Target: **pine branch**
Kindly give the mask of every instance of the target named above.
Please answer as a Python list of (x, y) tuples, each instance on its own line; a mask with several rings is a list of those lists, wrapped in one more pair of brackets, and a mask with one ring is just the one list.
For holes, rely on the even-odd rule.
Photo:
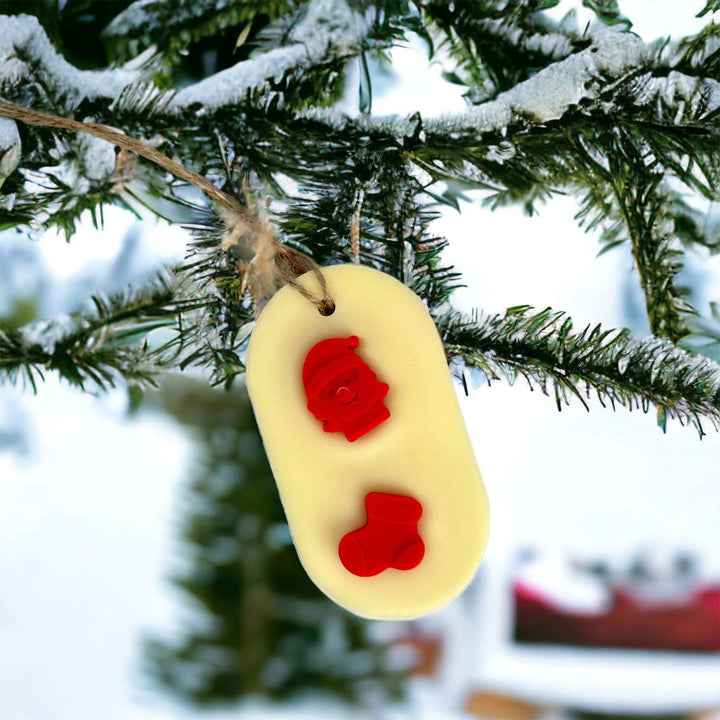
[(171, 362), (175, 355), (170, 349), (174, 344), (151, 348), (146, 337), (151, 331), (174, 328), (177, 332), (179, 315), (196, 307), (196, 301), (182, 300), (178, 295), (178, 289), (168, 281), (160, 279), (153, 286), (135, 292), (129, 291), (106, 298), (93, 296), (94, 313), (78, 313), (48, 322), (42, 321), (20, 328), (0, 328), (0, 378), (14, 383), (21, 381), (36, 390), (37, 378), (44, 379), (45, 371), (55, 371), (65, 380), (84, 389), (90, 384), (102, 390), (114, 386), (118, 378), (145, 385), (154, 385), (158, 370)]
[(109, 41), (115, 53), (122, 58), (128, 58), (151, 46), (156, 47), (170, 66), (174, 65), (190, 45), (204, 38), (219, 35), (233, 27), (244, 26), (238, 34), (238, 43), (257, 18), (273, 20), (288, 12), (298, 3), (291, 0), (255, 0), (251, 3), (244, 0), (181, 0), (171, 3), (149, 3), (144, 0), (136, 0), (116, 16), (103, 32), (103, 37)]
[(527, 380), (531, 388), (538, 387), (547, 395), (552, 390), (559, 410), (573, 395), (587, 408), (587, 399), (594, 392), (601, 404), (648, 410), (650, 403), (656, 404), (662, 421), (667, 416), (691, 423), (703, 436), (702, 420), (707, 419), (717, 428), (720, 424), (720, 365), (679, 349), (667, 341), (656, 338), (633, 340), (628, 329), (605, 330), (598, 326), (574, 332), (571, 319), (564, 313), (547, 309), (535, 313), (528, 305), (509, 309), (504, 315), (467, 317), (453, 312), (437, 319), (449, 359), (482, 371), (489, 381), (504, 377), (513, 382), (519, 375)]
[(717, 42), (720, 37), (720, 25), (712, 23), (702, 28), (696, 35), (684, 38), (676, 42), (667, 44), (662, 50), (658, 58), (659, 62), (670, 69), (691, 76), (699, 76), (720, 79), (720, 49)]
[[(31, 77), (52, 107), (59, 105), (61, 100), (71, 107), (75, 107), (83, 100), (106, 98), (116, 101), (124, 94), (126, 103), (150, 98), (164, 112), (176, 113), (187, 107), (199, 105), (207, 110), (242, 102), (252, 92), (261, 92), (293, 70), (309, 72), (334, 60), (358, 54), (371, 28), (362, 14), (351, 9), (344, 0), (312, 0), (306, 4), (304, 16), (288, 34), (287, 44), (241, 62), (182, 90), (169, 99), (150, 83), (145, 82), (156, 68), (160, 56), (152, 57), (155, 50), (149, 50), (130, 61), (122, 69), (99, 71), (83, 71), (72, 66), (55, 50), (35, 16), (0, 16), (0, 90), (26, 85)], [(146, 8), (136, 8), (136, 13), (146, 13)]]
[[(426, 300), (432, 308), (444, 303), (457, 285), (459, 275), (441, 261), (441, 254), (448, 242), (427, 232), (428, 226), (439, 214), (421, 198), (425, 189), (416, 178), (409, 176), (407, 167), (400, 157), (395, 162), (386, 148), (379, 144), (346, 163), (340, 163), (331, 177), (298, 158), (295, 170), (302, 183), (298, 192), (284, 198), (274, 210), (276, 221), (287, 242), (309, 253), (322, 265), (338, 262), (352, 262), (354, 258), (351, 234), (351, 219), (356, 209), (358, 190), (362, 191), (363, 200), (360, 214), (359, 257), (362, 263), (379, 269), (401, 280)], [(320, 145), (314, 161), (323, 164), (324, 149)], [(329, 145), (334, 145), (333, 138), (328, 138)], [(265, 153), (265, 160), (273, 160)]]
[(272, 80), (280, 80), (289, 70), (310, 69), (333, 58), (357, 54), (370, 28), (361, 14), (351, 9), (344, 0), (312, 0), (307, 6), (305, 15), (289, 34), (289, 44), (237, 64), (178, 92), (171, 102), (171, 111), (198, 105), (207, 111), (241, 102), (251, 90), (260, 90)]
[[(618, 80), (645, 67), (649, 57), (648, 49), (637, 36), (615, 30), (595, 28), (591, 46), (543, 69), (492, 100), (473, 107), (465, 111), (421, 122), (426, 135), (457, 138), (462, 134), (474, 139), (485, 133), (506, 133), (510, 126), (523, 127), (533, 123), (541, 124), (560, 119), (570, 109), (580, 104), (598, 100), (601, 94), (607, 91), (609, 80)], [(418, 130), (417, 115), (406, 119), (395, 118), (361, 118), (352, 120), (331, 110), (315, 109), (302, 114), (303, 117), (325, 123), (339, 131), (353, 124), (360, 129), (391, 134), (396, 137), (412, 137)]]
[(183, 332), (179, 333), (169, 347), (176, 355), (176, 366), (182, 370), (192, 366), (208, 370), (211, 386), (223, 385), (227, 390), (245, 370), (245, 356), (254, 318), (252, 295), (244, 285), (242, 269), (251, 259), (244, 242), (222, 249), (223, 229), (216, 218), (206, 217), (192, 226), (193, 236), (185, 262), (179, 271), (191, 284), (195, 306), (190, 314), (183, 317)]
[[(492, 101), (450, 118), (426, 123), (426, 131), (439, 133), (500, 131), (508, 126), (528, 119), (544, 122), (561, 117), (567, 109), (583, 100), (597, 98), (599, 87), (592, 83), (600, 77), (617, 78), (643, 64), (648, 55), (641, 41), (631, 34), (596, 29), (591, 47), (544, 69)], [(290, 44), (239, 63), (177, 93), (169, 104), (162, 104), (162, 109), (173, 114), (196, 103), (202, 105), (205, 112), (230, 104), (242, 102), (249, 91), (262, 89), (271, 80), (280, 78), (291, 69), (309, 69), (332, 58), (357, 54), (370, 29), (362, 16), (348, 7), (344, 1), (314, 0), (308, 4), (305, 16), (290, 33)], [(0, 49), (0, 56), (13, 57), (19, 47), (32, 63), (32, 69), (40, 76), (46, 75), (55, 92), (74, 97), (76, 101), (101, 97), (116, 99), (122, 90), (140, 81), (142, 75), (121, 70), (97, 72), (76, 70), (52, 48), (44, 32), (34, 18), (0, 16), (0, 24), (8, 38)], [(411, 135), (416, 126), (414, 121), (385, 120), (375, 121), (366, 120), (366, 129), (387, 130), (396, 135)], [(310, 111), (310, 116), (340, 129), (344, 119), (328, 113)], [(5, 65), (2, 75), (6, 83), (14, 84), (29, 71), (27, 67), (13, 73), (12, 66)]]
[(508, 14), (498, 17), (498, 11), (490, 7), (479, 9), (476, 2), (429, 2), (420, 6), (427, 21), (437, 26), (442, 34), (441, 46), (446, 48), (457, 64), (456, 69), (446, 75), (451, 81), (468, 87), (466, 97), (473, 104), (485, 101), (527, 79), (539, 70), (588, 46), (591, 39), (582, 37), (575, 26), (572, 31), (563, 24), (557, 25), (535, 12), (514, 13), (508, 9)]
[(685, 293), (674, 284), (684, 264), (679, 239), (691, 242), (702, 240), (694, 214), (677, 191), (668, 186), (662, 160), (637, 134), (621, 126), (604, 136), (598, 146), (603, 148), (602, 154), (591, 149), (586, 141), (577, 140), (578, 153), (584, 160), (588, 174), (594, 178), (594, 182), (588, 184), (583, 204), (578, 219), (590, 228), (600, 226), (603, 231), (601, 237), (605, 251), (629, 240), (645, 299), (650, 326), (654, 335), (676, 342), (687, 333), (686, 317), (696, 312), (685, 299)]
[(115, 99), (126, 87), (143, 82), (151, 69), (150, 54), (140, 55), (121, 68), (100, 71), (80, 70), (69, 63), (56, 51), (36, 17), (28, 15), (12, 16), (0, 15), (0, 91), (33, 82), (40, 93), (50, 98), (56, 106), (63, 102), (69, 107), (75, 107), (84, 99), (106, 98)]
[(621, 25), (628, 29), (633, 25), (629, 19), (622, 15), (617, 0), (583, 0), (583, 5), (591, 9), (603, 23), (610, 25)]
[(619, 141), (623, 151), (609, 157), (611, 181), (617, 203), (631, 239), (633, 255), (645, 298), (650, 327), (654, 335), (668, 339), (675, 343), (687, 332), (682, 315), (695, 312), (675, 286), (675, 278), (682, 269), (682, 253), (674, 242), (674, 224), (669, 214), (668, 198), (658, 190), (665, 173), (655, 171), (652, 166), (657, 162), (652, 157), (644, 158), (637, 153), (630, 139), (621, 135)]
[(707, 0), (705, 7), (698, 13), (697, 17), (702, 17), (709, 13), (719, 11), (720, 9), (720, 0)]
[[(228, 70), (241, 80), (237, 107), (226, 107), (219, 74), (186, 91), (208, 93), (211, 108), (195, 114), (194, 108), (158, 104), (138, 102), (133, 84), (110, 109), (105, 95), (85, 100), (81, 110), (145, 138), (160, 132), (172, 151), (235, 196), (249, 177), (260, 189), (265, 182), (287, 242), (325, 262), (348, 260), (352, 252), (349, 224), (359, 190), (364, 196), (360, 256), (364, 262), (389, 272), (420, 292), (436, 313), (458, 280), (438, 258), (445, 241), (433, 237), (426, 228), (434, 215), (427, 201), (456, 203), (458, 183), (496, 191), (490, 202), (533, 202), (558, 188), (583, 189), (605, 223), (613, 214), (626, 221), (628, 233), (614, 224), (605, 225), (608, 245), (629, 235), (640, 267), (654, 330), (676, 340), (682, 329), (682, 296), (672, 285), (679, 259), (670, 240), (673, 229), (683, 240), (711, 245), (715, 240), (699, 230), (698, 220), (665, 181), (676, 178), (710, 197), (716, 194), (718, 174), (717, 139), (718, 96), (702, 62), (691, 67), (696, 76), (679, 74), (673, 60), (657, 67), (657, 57), (633, 35), (615, 30), (593, 31), (590, 46), (535, 73), (494, 100), (448, 118), (426, 121), (416, 116), (407, 119), (349, 118), (317, 109), (298, 113), (282, 100), (304, 87), (295, 70), (320, 78), (339, 73), (346, 52), (356, 53), (374, 31), (343, 3), (331, 23), (309, 40), (311, 13), (324, 9), (323, 0), (314, 0), (304, 17), (280, 42), (291, 41)], [(196, 282), (195, 308), (203, 322), (187, 314), (174, 364), (210, 366), (214, 382), (228, 383), (245, 368), (242, 360), (253, 312), (237, 269), (248, 259), (220, 246), (220, 228), (200, 231), (195, 252), (183, 268)], [(649, 398), (684, 419), (702, 416), (700, 410), (683, 410), (675, 395), (652, 397), (644, 385), (634, 394), (608, 372), (576, 377), (596, 388), (610, 382), (606, 396), (619, 402)], [(23, 142), (37, 168), (47, 167), (46, 151), (31, 133)], [(16, 208), (29, 208), (27, 189), (17, 185), (18, 172), (7, 178)], [(54, 345), (33, 366), (16, 354), (14, 368), (53, 366)], [(432, 184), (443, 179), (450, 185), (443, 195)], [(578, 337), (576, 355), (584, 341), (593, 349), (593, 338)], [(281, 72), (280, 80), (272, 73), (269, 93), (265, 69)], [(363, 37), (344, 34), (349, 22)], [(104, 202), (116, 186), (89, 202)], [(552, 378), (551, 365), (538, 376)], [(289, 174), (292, 191), (283, 190)]]

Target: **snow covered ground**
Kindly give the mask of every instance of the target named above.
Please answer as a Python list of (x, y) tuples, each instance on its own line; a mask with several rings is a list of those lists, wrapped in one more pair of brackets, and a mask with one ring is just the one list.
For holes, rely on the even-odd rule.
[[(144, 631), (172, 628), (178, 606), (164, 579), (171, 555), (170, 510), (194, 450), (185, 431), (160, 415), (144, 411), (129, 418), (121, 390), (98, 398), (69, 390), (50, 378), (36, 396), (0, 387), (0, 438), (15, 438), (0, 456), (0, 719), (5, 720), (163, 720), (197, 715), (152, 693), (140, 673), (138, 643)], [(720, 576), (717, 519), (720, 515), (720, 436), (712, 433), (701, 442), (693, 431), (672, 423), (663, 436), (651, 415), (594, 408), (589, 414), (576, 404), (558, 414), (553, 401), (527, 389), (499, 384), (479, 388), (461, 401), (491, 498), (493, 518), (486, 570), (466, 594), (428, 621), (449, 634), (448, 654), (438, 687), (417, 682), (408, 706), (388, 709), (386, 718), (451, 718), (468, 686), (480, 683), (556, 703), (596, 697), (598, 708), (642, 708), (642, 693), (664, 703), (655, 710), (686, 707), (689, 694), (720, 706), (719, 683), (689, 660), (671, 659), (676, 665), (653, 666), (652, 658), (635, 656), (634, 671), (619, 654), (605, 656), (604, 667), (583, 675), (582, 652), (568, 650), (565, 656), (512, 654), (505, 631), (482, 618), (503, 618), (492, 568), (504, 566), (518, 547), (531, 544), (551, 553), (603, 554), (618, 561), (640, 548), (695, 550), (707, 578)], [(518, 303), (569, 310), (578, 325), (597, 321), (645, 332), (641, 300), (633, 286), (630, 257), (620, 249), (596, 259), (598, 244), (575, 227), (573, 201), (559, 197), (532, 219), (511, 208), (491, 214), (472, 204), (437, 221), (437, 230), (452, 239), (446, 257), (463, 271), (468, 287), (458, 293), (458, 304), (494, 312)], [(41, 292), (43, 314), (68, 312), (94, 289), (114, 291), (120, 265), (138, 280), (182, 253), (183, 234), (153, 221), (133, 229), (131, 214), (108, 208), (105, 231), (94, 231), (88, 223), (68, 246), (56, 235), (23, 247), (22, 274), (8, 273), (9, 235), (2, 237), (0, 281)], [(442, 82), (438, 65), (420, 74), (422, 51), (412, 48), (395, 53), (398, 86), (374, 98), (374, 113), (416, 111), (431, 115), (464, 107), (459, 89)], [(701, 24), (690, 16), (703, 2), (683, 0), (684, 28), (675, 17), (678, 0), (628, 0), (625, 4), (643, 36), (692, 32)], [(692, 268), (702, 308), (718, 297), (719, 257)], [(256, 703), (210, 714), (216, 718), (287, 718), (288, 710)], [(352, 717), (341, 706), (310, 700), (293, 706), (293, 718)], [(573, 3), (563, 2), (553, 13), (562, 14)]]

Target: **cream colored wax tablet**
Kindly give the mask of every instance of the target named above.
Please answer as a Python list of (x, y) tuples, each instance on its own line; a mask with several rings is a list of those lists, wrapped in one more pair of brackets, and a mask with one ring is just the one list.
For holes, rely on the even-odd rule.
[[(359, 265), (339, 265), (321, 269), (336, 307), (331, 315), (323, 317), (312, 303), (289, 285), (280, 290), (261, 313), (251, 336), (247, 359), (247, 387), (300, 560), (317, 586), (337, 603), (359, 615), (382, 619), (411, 619), (432, 611), (456, 597), (473, 578), (487, 543), (489, 516), (487, 497), (460, 410), (439, 334), (422, 301), (401, 283), (384, 273)], [(305, 288), (320, 294), (316, 277), (310, 272), (297, 279)]]

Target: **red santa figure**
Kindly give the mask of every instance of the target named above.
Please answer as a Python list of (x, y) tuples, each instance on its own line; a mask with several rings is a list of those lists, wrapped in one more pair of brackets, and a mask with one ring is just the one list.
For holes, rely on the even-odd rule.
[(304, 362), (302, 374), (304, 387), (308, 400), (308, 408), (318, 420), (322, 420), (324, 432), (343, 432), (349, 442), (353, 442), (389, 418), (390, 413), (383, 403), (389, 389), (388, 384), (379, 382), (376, 375), (368, 365), (354, 352), (360, 341), (356, 335), (346, 338), (329, 338), (316, 343), (309, 351)]

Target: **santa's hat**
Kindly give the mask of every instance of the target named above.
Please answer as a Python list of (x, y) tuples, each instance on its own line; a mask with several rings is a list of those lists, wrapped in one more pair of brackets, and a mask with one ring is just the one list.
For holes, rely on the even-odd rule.
[(341, 374), (351, 369), (364, 365), (363, 360), (353, 352), (358, 345), (360, 339), (356, 336), (351, 336), (347, 338), (329, 338), (316, 343), (309, 351), (304, 362), (302, 371), (303, 381), (308, 398), (317, 397), (326, 385)]

